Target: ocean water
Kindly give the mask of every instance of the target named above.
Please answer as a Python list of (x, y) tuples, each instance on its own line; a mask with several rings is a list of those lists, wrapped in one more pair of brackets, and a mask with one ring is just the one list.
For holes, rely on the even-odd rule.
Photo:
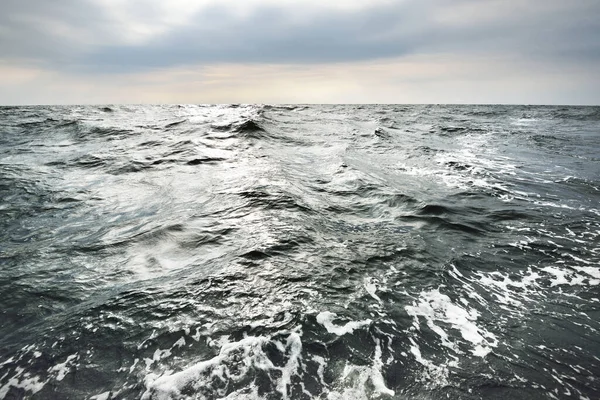
[(464, 106), (362, 106), (174, 105), (146, 106), (0, 107), (0, 399), (380, 399), (600, 399), (600, 107)]

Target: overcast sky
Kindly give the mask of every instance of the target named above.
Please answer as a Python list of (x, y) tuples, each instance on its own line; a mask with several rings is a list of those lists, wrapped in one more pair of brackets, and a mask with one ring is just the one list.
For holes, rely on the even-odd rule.
[(504, 103), (533, 104), (600, 104), (600, 0), (589, 0), (183, 0), (0, 0), (0, 104), (215, 103)]

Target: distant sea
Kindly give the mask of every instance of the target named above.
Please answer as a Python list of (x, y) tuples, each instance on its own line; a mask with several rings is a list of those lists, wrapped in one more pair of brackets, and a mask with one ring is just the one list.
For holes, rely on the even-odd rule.
[(474, 399), (599, 399), (600, 391), (600, 107), (389, 105), (274, 106), (264, 105), (0, 107), (0, 399)]

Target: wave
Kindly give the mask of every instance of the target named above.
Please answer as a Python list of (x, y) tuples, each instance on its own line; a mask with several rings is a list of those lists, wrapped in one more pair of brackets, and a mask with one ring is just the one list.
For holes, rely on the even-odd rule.
[(594, 153), (598, 148), (596, 109), (571, 107), (353, 105), (155, 105), (0, 108), (0, 299), (0, 398), (141, 398), (152, 399), (237, 398), (389, 398), (570, 397), (599, 398), (600, 387), (589, 379), (599, 367), (591, 352), (599, 325), (594, 317), (600, 284), (599, 211), (600, 187)]

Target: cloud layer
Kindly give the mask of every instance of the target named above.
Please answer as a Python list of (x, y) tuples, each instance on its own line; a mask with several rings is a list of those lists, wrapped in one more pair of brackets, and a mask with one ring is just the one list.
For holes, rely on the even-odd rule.
[[(199, 0), (173, 0), (168, 2), (152, 0), (57, 0), (50, 2), (35, 0), (4, 0), (0, 6), (0, 70), (16, 78), (5, 83), (0, 79), (0, 103), (22, 102), (27, 100), (11, 100), (20, 87), (25, 91), (17, 96), (35, 102), (37, 85), (44, 87), (44, 77), (64, 80), (66, 86), (120, 81), (139, 82), (154, 74), (176, 77), (184, 70), (197, 85), (207, 85), (206, 71), (222, 68), (245, 75), (261, 66), (272, 72), (273, 79), (302, 79), (303, 74), (293, 75), (290, 71), (312, 71), (325, 77), (331, 68), (348, 77), (349, 87), (365, 80), (382, 65), (406, 65), (421, 60), (421, 68), (403, 68), (400, 77), (388, 72), (388, 86), (418, 81), (432, 89), (429, 82), (478, 82), (480, 88), (491, 88), (509, 76), (515, 84), (506, 86), (507, 95), (482, 96), (475, 93), (463, 93), (461, 102), (474, 102), (483, 96), (492, 102), (518, 102), (517, 89), (529, 80), (539, 82), (541, 75), (548, 81), (535, 102), (550, 103), (573, 102), (600, 103), (600, 84), (593, 71), (600, 70), (600, 5), (597, 0), (580, 0), (576, 2), (525, 0), (423, 0), (331, 1), (324, 5), (320, 1), (264, 0)], [(382, 98), (383, 82), (363, 97), (365, 102)], [(163, 101), (177, 101), (177, 92), (188, 99), (173, 80), (173, 90)], [(115, 92), (115, 102), (133, 100), (122, 96)], [(320, 101), (336, 101), (329, 91)], [(437, 70), (435, 74), (423, 76), (420, 70)], [(397, 102), (413, 102), (399, 95)], [(167, 81), (161, 91), (169, 92)], [(280, 93), (272, 93), (272, 98), (281, 98)], [(267, 97), (268, 93), (261, 93), (256, 99)], [(233, 92), (230, 101), (239, 101)], [(222, 80), (224, 94), (228, 82)], [(361, 102), (359, 95), (351, 101)], [(440, 93), (440, 101), (448, 97)], [(65, 102), (58, 98), (51, 102)]]

